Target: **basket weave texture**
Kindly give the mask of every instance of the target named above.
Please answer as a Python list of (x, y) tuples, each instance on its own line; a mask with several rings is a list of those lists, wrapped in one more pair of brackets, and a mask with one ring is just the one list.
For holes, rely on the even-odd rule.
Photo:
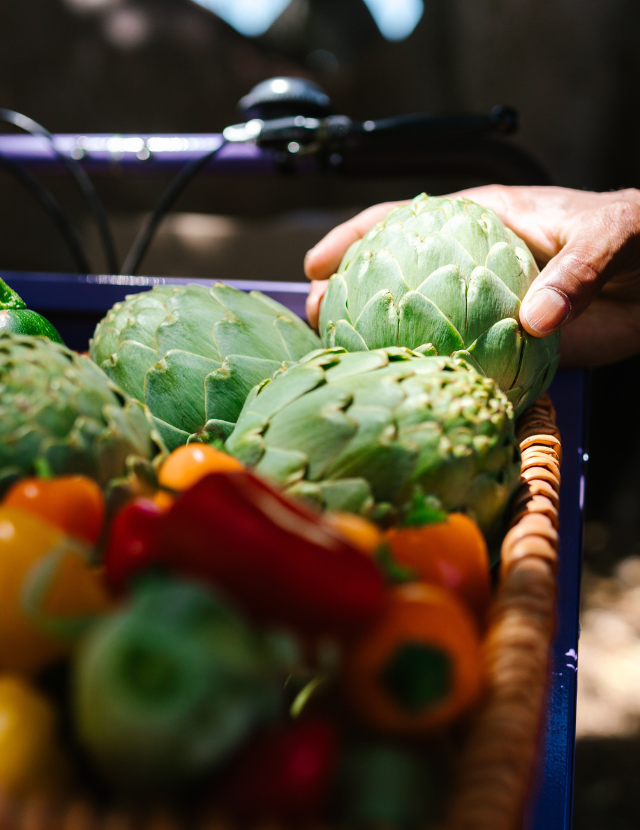
[(493, 606), (484, 648), (486, 694), (462, 753), (455, 792), (444, 827), (448, 830), (513, 830), (521, 824), (524, 802), (534, 765), (548, 675), (549, 655), (555, 620), (556, 576), (559, 542), (558, 525), (561, 449), (554, 408), (546, 395), (521, 417), (517, 430), (522, 456), (522, 483), (514, 499), (512, 521), (501, 548), (501, 580)]
[[(485, 694), (463, 746), (457, 769), (457, 780), (441, 830), (515, 830), (521, 825), (523, 808), (535, 760), (548, 675), (549, 656), (554, 627), (555, 613), (561, 447), (552, 404), (547, 394), (521, 417), (517, 429), (522, 455), (522, 481), (514, 499), (510, 527), (503, 542), (500, 583), (497, 590), (484, 643)], [(39, 797), (18, 805), (0, 792), (0, 830), (184, 830), (184, 822), (162, 813), (140, 817), (121, 812), (103, 812), (84, 800), (72, 800), (65, 804), (55, 804)], [(231, 830), (214, 816), (187, 824), (195, 830)], [(284, 830), (272, 825), (249, 830)]]

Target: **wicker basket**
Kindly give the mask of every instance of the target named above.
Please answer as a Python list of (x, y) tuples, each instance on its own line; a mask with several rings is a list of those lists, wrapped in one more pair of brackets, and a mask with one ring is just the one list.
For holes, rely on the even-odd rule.
[[(500, 582), (494, 601), (484, 647), (486, 694), (466, 737), (457, 768), (457, 780), (441, 830), (514, 830), (521, 825), (523, 807), (535, 760), (548, 672), (550, 646), (554, 630), (561, 448), (553, 407), (547, 394), (524, 414), (517, 427), (522, 453), (522, 482), (514, 500), (512, 521), (503, 543)], [(224, 824), (212, 816), (197, 822), (182, 822), (163, 813), (141, 817), (120, 812), (104, 813), (85, 801), (73, 800), (65, 804), (55, 804), (36, 797), (23, 804), (14, 803), (0, 794), (0, 830), (132, 830), (143, 827), (147, 830), (180, 830), (185, 823), (200, 830), (227, 830)]]
[(559, 538), (558, 528), (561, 449), (554, 408), (547, 394), (525, 413), (517, 426), (522, 454), (522, 483), (514, 501), (511, 526), (502, 544), (501, 580), (493, 606), (484, 651), (487, 691), (483, 705), (471, 729), (461, 757), (458, 782), (445, 824), (446, 830), (512, 830), (520, 825), (524, 803), (534, 764), (548, 675), (549, 656), (555, 618), (556, 574)]

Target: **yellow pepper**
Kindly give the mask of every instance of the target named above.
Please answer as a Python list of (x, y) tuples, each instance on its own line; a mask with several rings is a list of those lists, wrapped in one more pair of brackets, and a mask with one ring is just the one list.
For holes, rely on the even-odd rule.
[(36, 793), (56, 794), (65, 787), (69, 776), (69, 767), (56, 739), (56, 711), (46, 698), (34, 689), (22, 677), (0, 676), (0, 790), (14, 796), (24, 796)]
[(0, 506), (0, 671), (12, 671), (29, 674), (37, 671), (69, 651), (72, 643), (72, 631), (80, 629), (87, 619), (101, 615), (110, 610), (112, 602), (97, 570), (89, 565), (78, 542), (68, 538), (62, 532), (39, 517), (17, 508)]

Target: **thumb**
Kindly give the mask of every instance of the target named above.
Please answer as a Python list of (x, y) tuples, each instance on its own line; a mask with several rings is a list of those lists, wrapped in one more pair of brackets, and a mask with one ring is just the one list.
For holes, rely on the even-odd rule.
[(566, 230), (563, 248), (550, 261), (531, 285), (521, 305), (520, 320), (526, 330), (537, 337), (549, 335), (580, 315), (589, 305), (609, 280), (637, 271), (640, 260), (640, 207), (627, 201), (615, 201), (573, 219)]

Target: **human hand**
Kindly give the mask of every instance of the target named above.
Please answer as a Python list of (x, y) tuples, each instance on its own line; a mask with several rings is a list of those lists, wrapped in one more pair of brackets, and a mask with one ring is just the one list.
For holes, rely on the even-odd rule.
[[(528, 290), (520, 309), (520, 322), (534, 336), (545, 336), (562, 327), (561, 355), (563, 365), (598, 365), (622, 359), (640, 351), (640, 192), (633, 189), (609, 193), (594, 193), (555, 187), (510, 187), (494, 185), (466, 190), (452, 195), (466, 197), (494, 210), (511, 229), (524, 240), (543, 269)], [(310, 251), (305, 259), (305, 273), (313, 280), (307, 304), (307, 315), (312, 325), (317, 325), (319, 305), (329, 277), (335, 272), (348, 246), (362, 236), (398, 202), (374, 206), (334, 229)]]

